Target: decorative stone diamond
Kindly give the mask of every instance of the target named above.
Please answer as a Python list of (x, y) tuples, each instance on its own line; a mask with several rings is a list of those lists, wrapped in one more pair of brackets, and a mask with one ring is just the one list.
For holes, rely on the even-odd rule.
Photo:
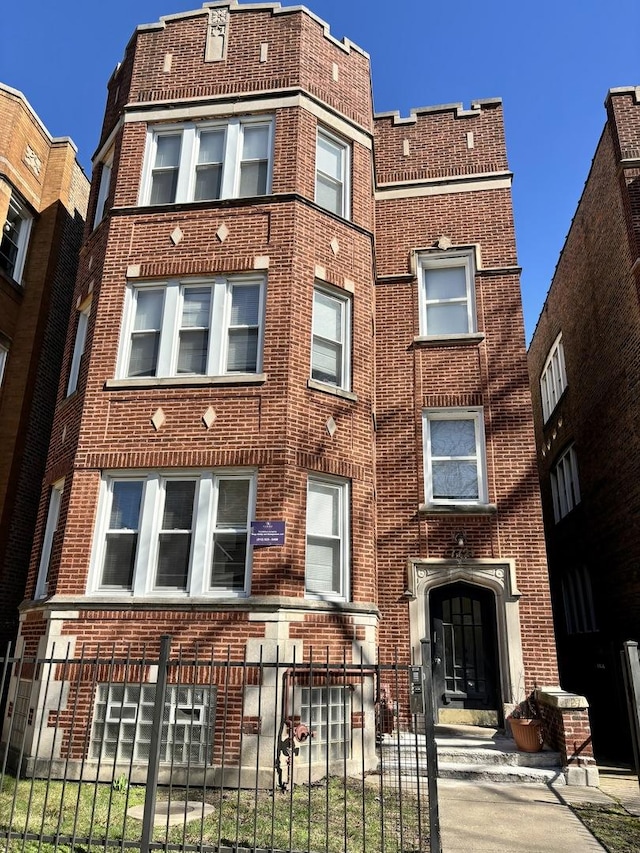
[(215, 411), (212, 406), (209, 406), (202, 417), (202, 421), (207, 429), (210, 429), (215, 421), (217, 416)]
[(229, 230), (223, 221), (216, 232), (217, 237), (221, 243), (224, 243), (227, 238), (229, 234)]
[(338, 255), (340, 249), (338, 240), (335, 236), (330, 242), (330, 246), (334, 255)]
[(337, 430), (337, 425), (333, 417), (331, 415), (326, 422), (326, 429), (330, 437), (334, 437), (333, 436)]
[(152, 424), (156, 431), (160, 430), (166, 421), (166, 417), (162, 409), (158, 408), (154, 414), (150, 419)]
[(443, 235), (438, 239), (437, 244), (438, 248), (442, 250), (446, 250), (450, 248), (452, 244), (452, 240), (447, 236)]
[(174, 244), (174, 245), (178, 245), (182, 240), (184, 235), (182, 231), (178, 225), (171, 234), (170, 238)]

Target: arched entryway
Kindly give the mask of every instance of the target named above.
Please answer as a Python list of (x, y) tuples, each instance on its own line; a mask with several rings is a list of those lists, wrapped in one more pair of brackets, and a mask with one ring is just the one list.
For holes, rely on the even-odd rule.
[[(520, 593), (516, 583), (515, 562), (510, 560), (477, 559), (460, 562), (456, 560), (421, 558), (409, 558), (407, 565), (407, 584), (406, 595), (409, 605), (410, 635), (413, 662), (421, 661), (423, 637), (432, 640), (432, 657), (445, 661), (446, 654), (437, 654), (439, 629), (441, 649), (444, 653), (444, 623), (448, 622), (449, 639), (456, 633), (452, 625), (460, 621), (463, 638), (465, 620), (473, 625), (474, 640), (463, 654), (457, 649), (457, 667), (468, 667), (462, 679), (460, 668), (447, 687), (445, 676), (435, 672), (434, 703), (438, 718), (442, 721), (477, 724), (500, 725), (513, 706), (524, 698), (524, 674), (519, 612)], [(482, 650), (482, 667), (474, 661), (480, 646)], [(456, 607), (461, 614), (450, 620)], [(460, 687), (466, 678), (466, 690)], [(486, 707), (471, 708), (472, 704)], [(452, 600), (458, 603), (444, 605)], [(437, 619), (443, 623), (440, 630)]]
[(492, 590), (464, 582), (457, 582), (432, 589), (428, 597), (429, 621), (432, 631), (432, 647), (434, 702), (437, 720), (441, 721), (500, 724), (502, 700), (500, 694), (495, 595)]

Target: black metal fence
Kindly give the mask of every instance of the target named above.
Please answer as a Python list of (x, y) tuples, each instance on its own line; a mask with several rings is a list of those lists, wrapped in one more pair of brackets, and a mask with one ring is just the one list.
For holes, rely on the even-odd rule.
[(367, 851), (405, 853), (439, 850), (439, 839), (430, 845), (428, 790), (432, 791), (432, 825), (435, 787), (434, 746), (427, 750), (424, 720), (410, 715), (408, 698), (417, 675), (401, 664), (337, 663), (311, 655), (305, 661), (268, 659), (261, 650), (258, 661), (232, 660), (230, 653), (205, 655), (171, 648), (169, 638), (163, 638), (159, 656), (106, 654), (103, 649), (45, 658), (6, 655), (0, 662), (5, 707), (0, 772), (0, 842), (11, 852), (62, 848), (76, 853), (101, 848), (195, 851)]

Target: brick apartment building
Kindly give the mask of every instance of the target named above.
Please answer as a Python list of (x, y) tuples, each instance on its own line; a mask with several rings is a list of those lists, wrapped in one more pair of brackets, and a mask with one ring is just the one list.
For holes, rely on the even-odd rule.
[(18, 607), (23, 597), (54, 409), (88, 197), (89, 184), (76, 159), (76, 149), (69, 138), (52, 138), (23, 95), (10, 87), (0, 84), (0, 222), (3, 226), (0, 244), (0, 602), (0, 648), (4, 649), (18, 632)]
[(607, 120), (530, 347), (529, 361), (544, 515), (561, 676), (565, 688), (583, 693), (590, 701), (595, 749), (601, 755), (630, 760), (629, 722), (623, 692), (619, 656), (624, 640), (640, 640), (640, 600), (638, 522), (640, 510), (640, 302), (640, 88), (611, 89), (605, 103)]
[[(508, 168), (499, 99), (421, 109), (408, 116), (372, 113), (369, 57), (352, 42), (333, 39), (326, 24), (305, 9), (217, 2), (137, 28), (109, 84), (105, 119), (96, 155), (86, 229), (29, 576), (28, 599), (21, 608), (21, 649), (35, 651), (153, 647), (165, 633), (184, 648), (215, 646), (235, 657), (309, 660), (314, 649), (329, 650), (330, 662), (420, 661), (420, 639), (433, 635), (439, 719), (501, 724), (508, 709), (535, 685), (557, 685), (556, 660), (538, 489)], [(250, 529), (266, 522), (285, 540), (269, 547), (251, 546)], [(406, 692), (396, 691), (401, 725), (407, 721)], [(68, 696), (93, 714), (95, 695)], [(370, 726), (373, 708), (346, 725)], [(110, 686), (101, 686), (100, 703), (110, 704)]]

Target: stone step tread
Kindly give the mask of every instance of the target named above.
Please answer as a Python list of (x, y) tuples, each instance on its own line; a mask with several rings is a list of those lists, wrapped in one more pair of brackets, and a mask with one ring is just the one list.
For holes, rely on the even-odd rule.
[(518, 751), (493, 751), (489, 752), (484, 750), (464, 749), (438, 748), (438, 759), (445, 762), (467, 764), (488, 764), (539, 767), (555, 767), (560, 765), (560, 753), (546, 750), (535, 753), (529, 753)]
[(565, 778), (559, 766), (553, 769), (549, 768), (522, 767), (510, 766), (470, 764), (451, 764), (444, 762), (438, 764), (438, 775), (443, 778), (474, 779), (480, 781), (511, 782), (517, 783), (536, 782), (548, 784), (552, 782), (556, 785), (565, 785)]

